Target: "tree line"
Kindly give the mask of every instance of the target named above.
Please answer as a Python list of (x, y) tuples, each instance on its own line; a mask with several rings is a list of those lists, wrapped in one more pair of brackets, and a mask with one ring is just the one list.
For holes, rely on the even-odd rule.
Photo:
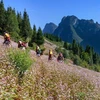
[(53, 34), (45, 33), (44, 32), (44, 37), (45, 37), (52, 41), (61, 42), (62, 41), (61, 38)]
[(84, 48), (74, 40), (73, 40), (72, 44), (70, 44), (66, 42), (65, 41), (63, 47), (67, 50), (69, 50), (73, 55), (72, 57), (70, 54), (71, 59), (73, 60), (75, 64), (80, 65), (81, 65), (90, 69), (92, 69), (96, 71), (100, 71), (100, 55), (94, 51), (94, 48), (88, 45)]

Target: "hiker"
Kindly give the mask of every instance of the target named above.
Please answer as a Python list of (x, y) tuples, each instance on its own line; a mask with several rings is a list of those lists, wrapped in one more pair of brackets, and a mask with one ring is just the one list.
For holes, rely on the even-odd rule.
[(18, 48), (22, 49), (23, 50), (27, 49), (26, 48), (26, 44), (24, 42), (20, 41), (18, 41)]
[(59, 53), (58, 57), (57, 58), (58, 63), (59, 62), (63, 62), (64, 58), (62, 53)]
[(36, 55), (39, 57), (41, 54), (41, 50), (39, 46), (36, 46)]
[(4, 33), (4, 40), (3, 44), (9, 45), (10, 43), (10, 37), (9, 33), (5, 32)]
[(53, 52), (51, 48), (49, 51), (49, 55), (48, 60), (52, 60), (53, 56)]

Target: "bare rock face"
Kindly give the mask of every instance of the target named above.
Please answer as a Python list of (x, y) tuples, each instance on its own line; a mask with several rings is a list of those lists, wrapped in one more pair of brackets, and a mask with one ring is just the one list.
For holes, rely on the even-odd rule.
[(56, 24), (49, 22), (51, 23), (47, 23), (44, 28), (43, 31), (43, 33), (47, 33), (52, 34), (57, 27), (57, 25), (54, 25)]
[(73, 15), (71, 16), (64, 16), (58, 26), (55, 30), (53, 34), (58, 36), (64, 41), (68, 41), (66, 42), (72, 43), (73, 39), (74, 39), (83, 46), (86, 47), (86, 45), (90, 45), (90, 46), (94, 47), (94, 50), (99, 53), (100, 53), (100, 46), (99, 42), (100, 36), (100, 25), (97, 21), (96, 24), (93, 20), (93, 19), (88, 20), (84, 19), (79, 19), (75, 16)]

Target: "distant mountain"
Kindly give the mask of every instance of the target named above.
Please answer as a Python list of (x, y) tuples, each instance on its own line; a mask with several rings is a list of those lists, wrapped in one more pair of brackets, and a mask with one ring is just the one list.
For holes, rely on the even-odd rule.
[(58, 26), (53, 23), (47, 23), (44, 28), (43, 31), (43, 33), (48, 33), (52, 34), (57, 27)]
[(78, 18), (74, 16), (70, 16), (66, 17), (63, 17), (59, 25), (54, 32), (54, 34), (60, 37), (61, 37), (61, 39), (65, 41), (72, 42), (73, 38), (74, 39), (78, 42), (80, 42), (78, 43), (82, 42), (82, 38), (79, 36), (78, 35), (75, 29), (74, 30), (74, 26), (78, 25), (77, 24)]
[(63, 17), (61, 21), (58, 26), (53, 33), (53, 34), (58, 36), (63, 40), (71, 43), (74, 38), (76, 41), (84, 46), (89, 45), (93, 47), (94, 47), (94, 49), (98, 52), (100, 52), (100, 42), (99, 44), (100, 40), (100, 24), (98, 22), (94, 23), (94, 21), (92, 19), (88, 20), (83, 19), (79, 19), (75, 16), (73, 15), (71, 16)]

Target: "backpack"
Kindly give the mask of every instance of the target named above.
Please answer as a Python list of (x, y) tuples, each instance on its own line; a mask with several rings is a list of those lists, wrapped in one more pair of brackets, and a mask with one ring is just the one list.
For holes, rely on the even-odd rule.
[(37, 54), (41, 54), (41, 50), (39, 48), (37, 51)]
[(4, 35), (8, 38), (10, 38), (10, 35), (7, 33)]
[(51, 49), (50, 52), (51, 56), (53, 53)]
[(26, 48), (26, 47), (25, 43), (22, 43), (21, 46)]
[(61, 56), (59, 55), (57, 59), (59, 60), (63, 60), (63, 56)]

